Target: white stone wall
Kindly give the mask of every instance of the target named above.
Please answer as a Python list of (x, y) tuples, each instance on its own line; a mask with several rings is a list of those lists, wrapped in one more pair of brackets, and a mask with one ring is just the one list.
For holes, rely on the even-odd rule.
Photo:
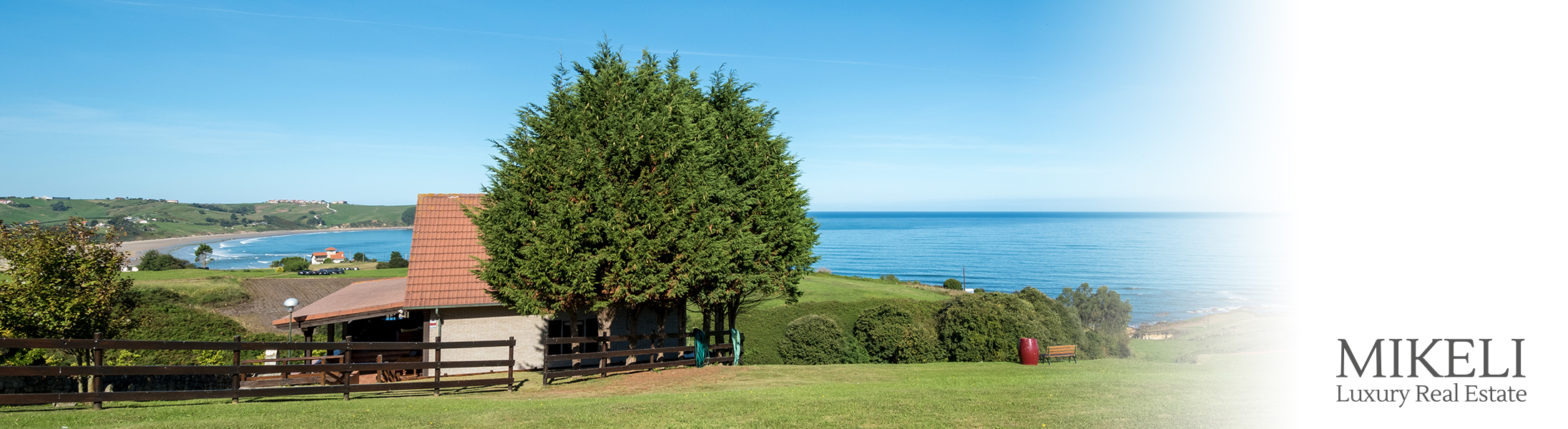
[[(517, 370), (528, 370), (540, 368), (543, 364), (544, 350), (541, 339), (547, 327), (544, 317), (534, 315), (524, 316), (500, 306), (487, 307), (447, 308), (440, 309), (440, 316), (443, 320), (439, 328), (427, 326), (426, 341), (434, 341), (439, 331), (443, 342), (503, 340), (513, 336), (517, 341), (515, 356)], [(447, 349), (442, 351), (442, 361), (493, 360), (503, 360), (507, 358), (507, 347), (489, 348)], [(506, 370), (505, 366), (443, 369), (442, 374), (464, 374)], [(430, 314), (434, 319), (434, 310), (428, 310)], [(433, 356), (427, 356), (427, 360), (433, 360)]]

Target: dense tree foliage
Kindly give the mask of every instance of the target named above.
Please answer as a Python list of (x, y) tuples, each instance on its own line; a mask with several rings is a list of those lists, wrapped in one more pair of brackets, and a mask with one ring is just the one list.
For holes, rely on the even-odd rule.
[(195, 266), (189, 261), (177, 258), (172, 255), (159, 252), (156, 250), (149, 250), (141, 256), (140, 260), (137, 266), (138, 270), (143, 271), (157, 271), (192, 268)]
[(271, 263), (270, 267), (278, 267), (283, 269), (283, 271), (299, 271), (308, 270), (311, 264), (310, 260), (303, 257), (292, 256), (290, 257), (285, 257)]
[(409, 263), (398, 251), (392, 251), (389, 256), (387, 261), (383, 262), (378, 262), (376, 266), (377, 269), (392, 268), (407, 268)]
[(206, 268), (210, 262), (213, 250), (207, 243), (200, 243), (194, 252), (194, 256), (198, 263), (204, 268)]
[(957, 279), (950, 278), (943, 281), (943, 287), (948, 289), (959, 290), (963, 289), (963, 283)]
[(1127, 330), (1130, 320), (1131, 304), (1121, 298), (1118, 293), (1104, 286), (1093, 290), (1088, 283), (1083, 283), (1076, 289), (1064, 288), (1056, 300), (1073, 309), (1083, 327), (1092, 335), (1085, 340), (1087, 347), (1093, 349), (1092, 353), (1124, 357), (1131, 355)]
[[(119, 274), (125, 256), (118, 251), (119, 242), (118, 233), (112, 228), (102, 234), (87, 226), (80, 218), (72, 218), (61, 226), (46, 228), (34, 223), (15, 225), (0, 224), (0, 266), (0, 329), (0, 336), (42, 338), (90, 338), (97, 332), (113, 339), (129, 322), (128, 313), (132, 307), (126, 295), (133, 283)], [(78, 364), (83, 356), (78, 350)]]
[(1017, 348), (1020, 338), (1047, 338), (1048, 334), (1045, 322), (1029, 303), (1015, 295), (1002, 293), (977, 293), (957, 297), (945, 305), (937, 314), (937, 326), (938, 336), (952, 361), (1018, 361)]
[(605, 44), (586, 62), (559, 67), (546, 102), (520, 108), (518, 127), (500, 142), (481, 210), (469, 211), (489, 256), (475, 273), (490, 285), (497, 300), (523, 313), (599, 313), (601, 329), (608, 329), (615, 309), (636, 313), (651, 308), (663, 317), (684, 312), (673, 306), (685, 300), (693, 304), (708, 323), (727, 318), (731, 324), (742, 308), (768, 298), (799, 296), (795, 285), (814, 260), (809, 251), (816, 241), (815, 224), (805, 216), (806, 196), (796, 183), (799, 171), (786, 149), (787, 140), (772, 134), (773, 113), (745, 95), (750, 86), (720, 75), (705, 92), (694, 73), (682, 74), (677, 58), (663, 60), (646, 53), (633, 65)]
[(854, 342), (853, 337), (847, 336), (833, 319), (818, 314), (811, 314), (799, 318), (789, 323), (785, 329), (779, 352), (785, 364), (803, 364), (808, 365), (854, 363), (864, 362), (864, 352), (859, 350), (858, 344)]
[[(864, 348), (871, 361), (889, 363), (918, 363), (933, 362), (946, 359), (946, 354), (941, 348), (936, 334), (931, 325), (929, 314), (919, 314), (919, 310), (911, 310), (910, 306), (884, 304), (866, 310), (860, 314), (853, 331), (856, 338)], [(916, 319), (922, 315), (925, 320)]]
[(705, 326), (710, 318), (724, 321), (734, 327), (739, 313), (768, 300), (781, 298), (794, 303), (800, 295), (797, 284), (817, 259), (811, 252), (817, 242), (816, 223), (805, 213), (808, 201), (805, 190), (798, 186), (798, 163), (787, 150), (788, 140), (771, 131), (778, 113), (746, 95), (755, 85), (738, 81), (732, 72), (715, 74), (705, 95), (712, 126), (698, 171), (706, 173), (702, 186), (705, 203), (693, 208), (698, 210), (697, 239), (686, 241), (700, 246), (692, 251), (697, 277), (690, 299), (703, 313)]
[(1045, 337), (1038, 338), (1042, 346), (1070, 344), (1078, 344), (1081, 335), (1083, 330), (1075, 315), (1065, 306), (1036, 289), (1032, 287), (1027, 287), (1015, 293), (1017, 297), (1031, 304), (1047, 333)]

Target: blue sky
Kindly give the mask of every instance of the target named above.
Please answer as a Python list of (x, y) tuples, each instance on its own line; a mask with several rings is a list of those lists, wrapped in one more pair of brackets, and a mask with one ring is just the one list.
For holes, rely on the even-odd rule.
[(411, 204), (419, 192), (478, 192), (494, 150), (489, 142), (515, 127), (517, 107), (544, 100), (556, 64), (585, 59), (604, 37), (632, 57), (644, 48), (663, 55), (680, 51), (684, 66), (706, 73), (725, 66), (758, 86), (753, 95), (781, 112), (776, 131), (791, 138), (816, 210), (1269, 210), (1277, 190), (1262, 178), (1270, 168), (1256, 129), (1263, 119), (1257, 108), (1274, 87), (1259, 70), (1269, 56), (1260, 12), (1222, 3), (1053, 4), (996, 2), (959, 7), (940, 3), (653, 4), (645, 2), (573, 4), (390, 2), (228, 2), (68, 0), (0, 3), (0, 180), (0, 195), (141, 196), (200, 202), (245, 202), (279, 198), (343, 200), (368, 204)]

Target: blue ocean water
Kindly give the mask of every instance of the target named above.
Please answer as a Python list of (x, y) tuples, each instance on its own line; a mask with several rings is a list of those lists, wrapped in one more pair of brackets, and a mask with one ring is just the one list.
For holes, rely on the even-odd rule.
[[(334, 247), (350, 256), (361, 251), (368, 258), (386, 261), (392, 251), (396, 251), (407, 257), (410, 251), (412, 231), (408, 229), (393, 229), (388, 230), (366, 230), (322, 232), (236, 239), (207, 244), (214, 249), (213, 258), (208, 267), (212, 269), (266, 268), (273, 261), (290, 256), (309, 257), (310, 253), (322, 251), (328, 247)], [(170, 253), (182, 259), (193, 260), (196, 244), (174, 248)]]
[(1280, 268), (1283, 260), (1273, 237), (1280, 230), (1278, 217), (1255, 215), (1165, 213), (999, 212), (951, 213), (931, 212), (816, 212), (811, 214), (819, 222), (820, 241), (814, 252), (821, 258), (815, 266), (840, 274), (870, 277), (892, 274), (901, 279), (937, 284), (948, 278), (967, 279), (966, 286), (991, 291), (1015, 291), (1030, 285), (1054, 297), (1064, 288), (1074, 288), (1083, 283), (1108, 286), (1133, 304), (1133, 323), (1183, 319), (1242, 307), (1271, 308), (1281, 304)]
[[(1083, 283), (1112, 288), (1133, 304), (1133, 323), (1180, 319), (1243, 307), (1269, 308), (1281, 304), (1280, 268), (1283, 259), (1270, 237), (1279, 231), (1277, 217), (1225, 214), (1021, 212), (813, 212), (821, 239), (814, 252), (821, 258), (816, 266), (839, 274), (870, 277), (892, 274), (902, 279), (937, 284), (948, 278), (965, 278), (968, 287), (997, 291), (1015, 291), (1030, 285), (1052, 296)], [(261, 268), (284, 256), (303, 256), (330, 246), (384, 260), (392, 250), (408, 255), (411, 230), (367, 230), (315, 233), (231, 240), (214, 244), (213, 269)], [(195, 246), (177, 248), (175, 255), (189, 259)]]

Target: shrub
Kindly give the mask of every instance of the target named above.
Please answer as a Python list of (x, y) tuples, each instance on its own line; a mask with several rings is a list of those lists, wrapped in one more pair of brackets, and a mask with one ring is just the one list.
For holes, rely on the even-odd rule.
[(284, 272), (295, 272), (310, 269), (311, 261), (302, 257), (285, 257), (272, 263), (271, 267), (281, 267)]
[(950, 278), (943, 281), (943, 286), (948, 289), (960, 290), (963, 289), (963, 283), (956, 279)]
[(865, 310), (884, 304), (892, 304), (910, 311), (919, 320), (932, 320), (942, 302), (932, 302), (879, 298), (846, 302), (838, 301), (806, 302), (755, 309), (739, 318), (737, 322), (741, 331), (745, 334), (744, 361), (748, 364), (783, 364), (781, 350), (785, 329), (790, 322), (804, 315), (817, 314), (833, 319), (844, 330), (846, 336), (851, 336), (856, 320)]
[(861, 344), (872, 362), (899, 363), (922, 363), (943, 360), (944, 355), (928, 317), (918, 321), (913, 311), (890, 304), (884, 304), (863, 311), (854, 326), (854, 334)]
[(377, 269), (392, 268), (408, 268), (408, 261), (404, 259), (400, 252), (394, 251), (390, 253), (388, 262), (379, 262), (376, 267)]
[[(117, 338), (127, 339), (177, 341), (232, 341), (237, 334), (247, 341), (281, 341), (285, 336), (272, 333), (261, 334), (249, 333), (238, 321), (213, 312), (192, 307), (188, 299), (166, 288), (136, 289), (131, 299), (136, 304), (130, 315), (134, 326)], [(131, 364), (144, 365), (194, 365), (202, 363), (204, 358), (209, 358), (210, 351), (182, 350), (144, 350), (122, 358)], [(251, 359), (260, 357), (261, 351), (245, 351), (243, 358)]]
[(899, 279), (895, 275), (889, 274), (885, 274), (880, 276), (880, 280), (888, 283), (892, 283), (896, 284), (899, 283)]
[(945, 305), (937, 314), (938, 339), (953, 361), (1017, 361), (1017, 345), (1021, 337), (1045, 338), (1047, 333), (1032, 305), (1016, 296), (1009, 294), (976, 293), (957, 297)]
[(137, 268), (139, 271), (156, 271), (193, 268), (195, 266), (188, 261), (176, 258), (171, 255), (162, 253), (155, 250), (149, 250), (142, 256)]
[(1087, 353), (1092, 356), (1109, 356), (1126, 357), (1130, 356), (1130, 339), (1127, 333), (1127, 326), (1130, 319), (1131, 304), (1121, 299), (1119, 294), (1105, 286), (1092, 288), (1085, 282), (1076, 289), (1064, 288), (1057, 301), (1073, 309), (1086, 332), (1092, 332), (1097, 334), (1093, 345)]
[(1082, 331), (1081, 325), (1077, 322), (1077, 315), (1069, 313), (1069, 309), (1047, 295), (1032, 287), (1026, 287), (1016, 293), (1019, 298), (1031, 304), (1049, 335), (1040, 339), (1042, 346), (1051, 345), (1077, 344)]
[(833, 319), (817, 314), (810, 314), (796, 319), (788, 324), (784, 332), (784, 337), (779, 350), (785, 364), (805, 364), (809, 365), (826, 364), (851, 363), (862, 360), (854, 356), (857, 347), (851, 343), (853, 339), (845, 334)]

